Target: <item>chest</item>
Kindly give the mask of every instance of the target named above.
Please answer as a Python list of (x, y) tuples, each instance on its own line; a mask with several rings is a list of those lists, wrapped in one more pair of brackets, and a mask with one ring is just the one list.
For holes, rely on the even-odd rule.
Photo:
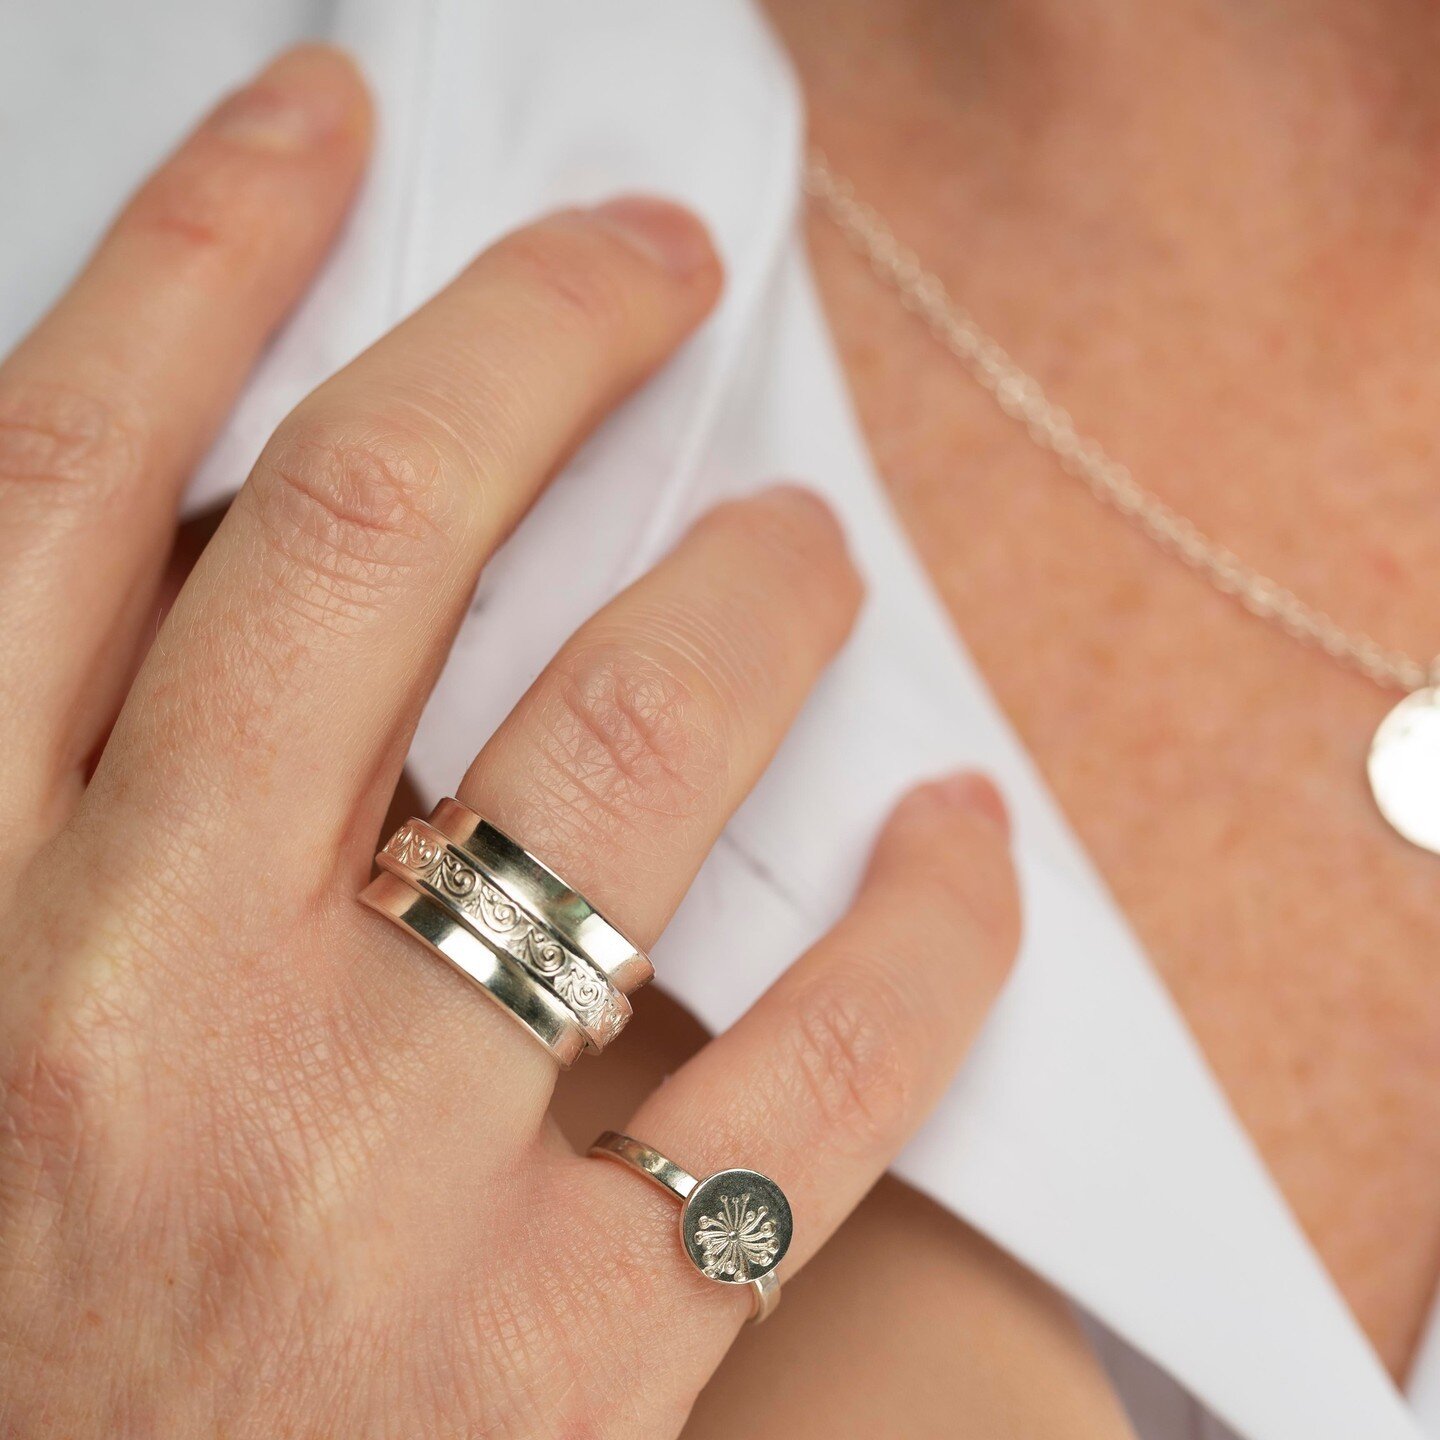
[[(1376, 814), (1363, 773), (1369, 737), (1394, 698), (1248, 616), (1108, 512), (1024, 437), (824, 228), (815, 229), (816, 262), (867, 435), (898, 510), (957, 627), (1186, 1014), (1232, 1101), (1347, 1297), (1393, 1367), (1402, 1368), (1429, 1307), (1440, 1257), (1440, 860), (1400, 841)], [(1322, 348), (1311, 363), (1273, 365), (1230, 349), (1222, 332), (1178, 368), (1141, 309), (1107, 335), (1081, 323), (1033, 336), (1038, 369), (1079, 421), (1184, 513), (1299, 593), (1394, 645), (1440, 647), (1440, 492), (1421, 375), (1386, 404), (1344, 404), (1356, 387), (1393, 385), (1387, 359), (1342, 370)], [(1294, 328), (1325, 323), (1309, 313)]]

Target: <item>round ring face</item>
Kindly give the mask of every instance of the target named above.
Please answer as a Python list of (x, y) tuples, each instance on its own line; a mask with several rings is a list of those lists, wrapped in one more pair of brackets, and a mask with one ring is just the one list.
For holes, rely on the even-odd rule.
[(681, 1216), (681, 1237), (688, 1256), (702, 1274), (719, 1283), (742, 1285), (750, 1283), (776, 1268), (790, 1245), (793, 1221), (789, 1204), (780, 1188), (767, 1177), (749, 1169), (729, 1169), (702, 1179), (686, 1199)]

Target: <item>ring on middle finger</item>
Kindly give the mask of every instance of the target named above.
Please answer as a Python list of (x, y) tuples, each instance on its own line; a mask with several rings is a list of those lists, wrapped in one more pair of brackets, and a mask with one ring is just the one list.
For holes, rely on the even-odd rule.
[(517, 960), (531, 980), (555, 996), (571, 1013), (588, 1049), (599, 1052), (621, 1032), (632, 1013), (628, 995), (654, 975), (650, 960), (576, 891), (527, 850), (460, 802), (448, 798), (437, 805), (428, 820), (412, 819), (400, 827), (377, 856), (378, 866), (437, 903), (477, 939)]

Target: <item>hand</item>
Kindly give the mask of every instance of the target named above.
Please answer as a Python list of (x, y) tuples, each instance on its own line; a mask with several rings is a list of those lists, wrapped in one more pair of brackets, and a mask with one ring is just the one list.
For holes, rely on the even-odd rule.
[[(678, 1250), (673, 1207), (630, 1172), (576, 1155), (545, 1114), (557, 1071), (550, 1055), (459, 977), (357, 901), (415, 723), (483, 563), (586, 429), (666, 357), (713, 303), (719, 271), (701, 230), (679, 209), (640, 199), (553, 217), (500, 242), (415, 316), (305, 400), (273, 437), (142, 659), (178, 492), (249, 363), (321, 255), (364, 161), (366, 108), (353, 72), (327, 51), (287, 55), (205, 123), (135, 198), (72, 291), (0, 370), (0, 940), (6, 1000), (0, 1024), (0, 1431), (26, 1435), (673, 1435), (746, 1317), (749, 1296), (704, 1282)], [(457, 793), (574, 882), (643, 945), (653, 941), (852, 622), (859, 590), (835, 524), (812, 497), (782, 488), (717, 510), (569, 641), (475, 760)], [(1002, 811), (988, 784), (960, 777), (911, 795), (887, 827), (852, 912), (739, 1021), (619, 1123), (700, 1172), (742, 1163), (777, 1177), (796, 1211), (792, 1276), (867, 1190), (946, 1084), (1005, 972), (1017, 930)]]

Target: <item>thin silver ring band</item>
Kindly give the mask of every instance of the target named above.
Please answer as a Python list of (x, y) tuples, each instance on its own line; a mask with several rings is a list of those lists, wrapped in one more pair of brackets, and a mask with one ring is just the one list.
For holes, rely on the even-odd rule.
[(362, 903), (396, 923), (497, 1001), (501, 1008), (544, 1045), (562, 1067), (568, 1068), (586, 1049), (586, 1039), (571, 1011), (558, 997), (541, 985), (504, 949), (479, 937), (459, 920), (450, 909), (393, 874), (381, 872), (360, 894)]

